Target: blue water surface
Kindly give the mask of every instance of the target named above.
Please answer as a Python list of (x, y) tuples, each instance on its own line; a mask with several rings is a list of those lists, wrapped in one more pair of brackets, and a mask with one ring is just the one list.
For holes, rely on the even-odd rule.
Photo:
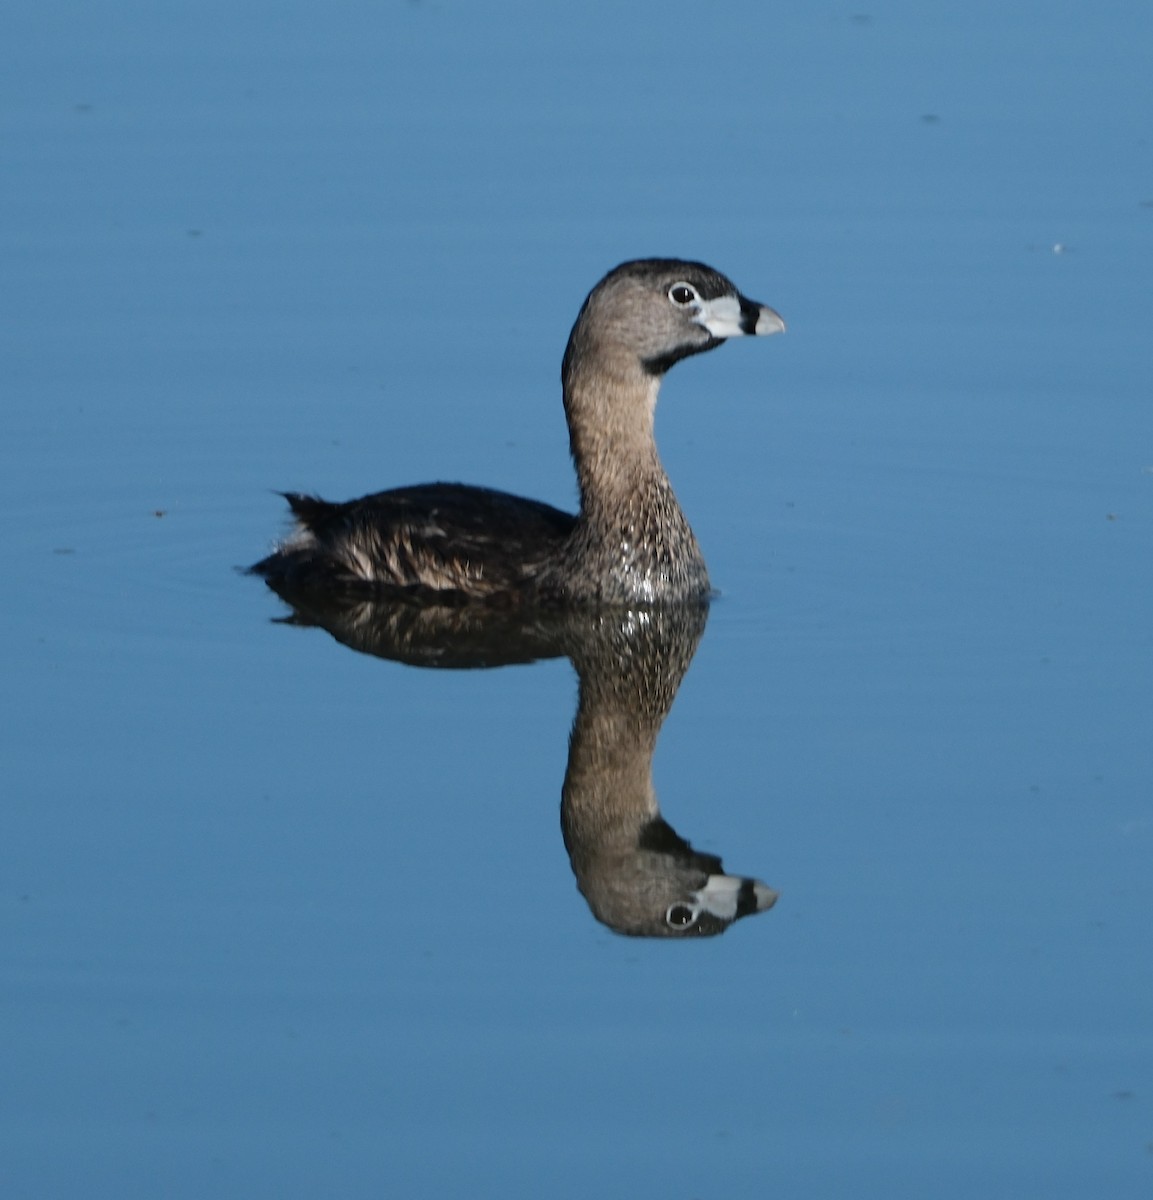
[[(527, 1196), (1147, 1198), (1153, 1184), (1153, 9), (1138, 0), (1109, 5), (662, 3), (139, 3), (18, 5), (0, 42), (0, 493), (4, 502), (0, 702), (0, 1190), (6, 1199)], [(657, 747), (654, 778), (665, 816), (684, 838), (781, 890), (775, 909), (691, 945), (622, 938), (596, 922), (575, 887), (557, 819), (577, 682), (564, 659), (491, 671), (427, 671), (356, 653), (318, 631), (276, 623), (285, 606), (234, 568), (260, 557), (284, 525), (277, 487), (343, 497), (398, 483), (457, 478), (574, 505), (557, 372), (568, 329), (587, 290), (618, 260), (645, 255), (702, 258), (786, 316), (789, 334), (685, 361), (667, 379), (657, 426), (664, 459), (722, 593)]]

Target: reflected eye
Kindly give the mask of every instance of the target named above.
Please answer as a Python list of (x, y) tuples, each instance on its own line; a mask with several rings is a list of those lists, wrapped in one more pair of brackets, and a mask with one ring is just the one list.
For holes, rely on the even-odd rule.
[(698, 298), (696, 290), (686, 283), (680, 282), (673, 285), (669, 290), (668, 295), (674, 304), (684, 307), (694, 303)]
[(685, 928), (694, 923), (698, 915), (697, 909), (681, 903), (673, 903), (666, 912), (666, 923), (672, 928)]

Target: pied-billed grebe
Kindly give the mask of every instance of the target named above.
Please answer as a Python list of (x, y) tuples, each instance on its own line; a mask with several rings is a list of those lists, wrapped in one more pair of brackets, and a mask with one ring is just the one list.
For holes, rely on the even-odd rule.
[(727, 278), (703, 264), (672, 259), (626, 261), (607, 274), (588, 295), (571, 332), (562, 365), (563, 398), (580, 493), (580, 512), (574, 516), (540, 502), (481, 487), (440, 483), (398, 488), (339, 504), (297, 494), (286, 494), (297, 526), (283, 544), (252, 568), (279, 590), (302, 588), (357, 589), (448, 602), (635, 605), (702, 601), (709, 595), (709, 580), (701, 551), (660, 461), (654, 438), (654, 413), (662, 376), (678, 360), (716, 347), (729, 337), (783, 332), (784, 322), (773, 309), (746, 299)]

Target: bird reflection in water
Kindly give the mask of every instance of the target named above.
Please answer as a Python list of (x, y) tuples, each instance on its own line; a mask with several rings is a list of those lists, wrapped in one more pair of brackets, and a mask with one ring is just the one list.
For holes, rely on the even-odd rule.
[(652, 761), (658, 734), (703, 633), (709, 612), (705, 604), (634, 610), (530, 610), (469, 605), (433, 605), (273, 587), (293, 610), (283, 623), (325, 629), (340, 642), (360, 652), (416, 666), (460, 669), (501, 666), (567, 655), (579, 676), (579, 705), (572, 731), (560, 813), (564, 840), (577, 883), (596, 919), (620, 934), (653, 937), (709, 936), (724, 932), (736, 919), (770, 909), (778, 894), (756, 879), (725, 874), (720, 857), (697, 851), (662, 818), (652, 780)]

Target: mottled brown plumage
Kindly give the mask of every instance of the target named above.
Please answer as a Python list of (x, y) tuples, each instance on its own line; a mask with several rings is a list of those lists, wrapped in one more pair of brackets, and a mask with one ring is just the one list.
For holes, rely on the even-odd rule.
[(252, 568), (279, 590), (295, 587), (393, 592), (444, 602), (635, 605), (703, 601), (709, 594), (708, 574), (698, 543), (678, 503), (656, 450), (653, 423), (661, 377), (679, 359), (714, 348), (731, 336), (778, 333), (785, 325), (773, 310), (745, 299), (725, 277), (700, 263), (661, 259), (626, 262), (609, 273), (588, 295), (571, 333), (562, 368), (563, 397), (582, 503), (575, 516), (542, 503), (486, 488), (441, 483), (404, 487), (337, 504), (298, 494), (286, 494), (297, 526), (282, 545)]

